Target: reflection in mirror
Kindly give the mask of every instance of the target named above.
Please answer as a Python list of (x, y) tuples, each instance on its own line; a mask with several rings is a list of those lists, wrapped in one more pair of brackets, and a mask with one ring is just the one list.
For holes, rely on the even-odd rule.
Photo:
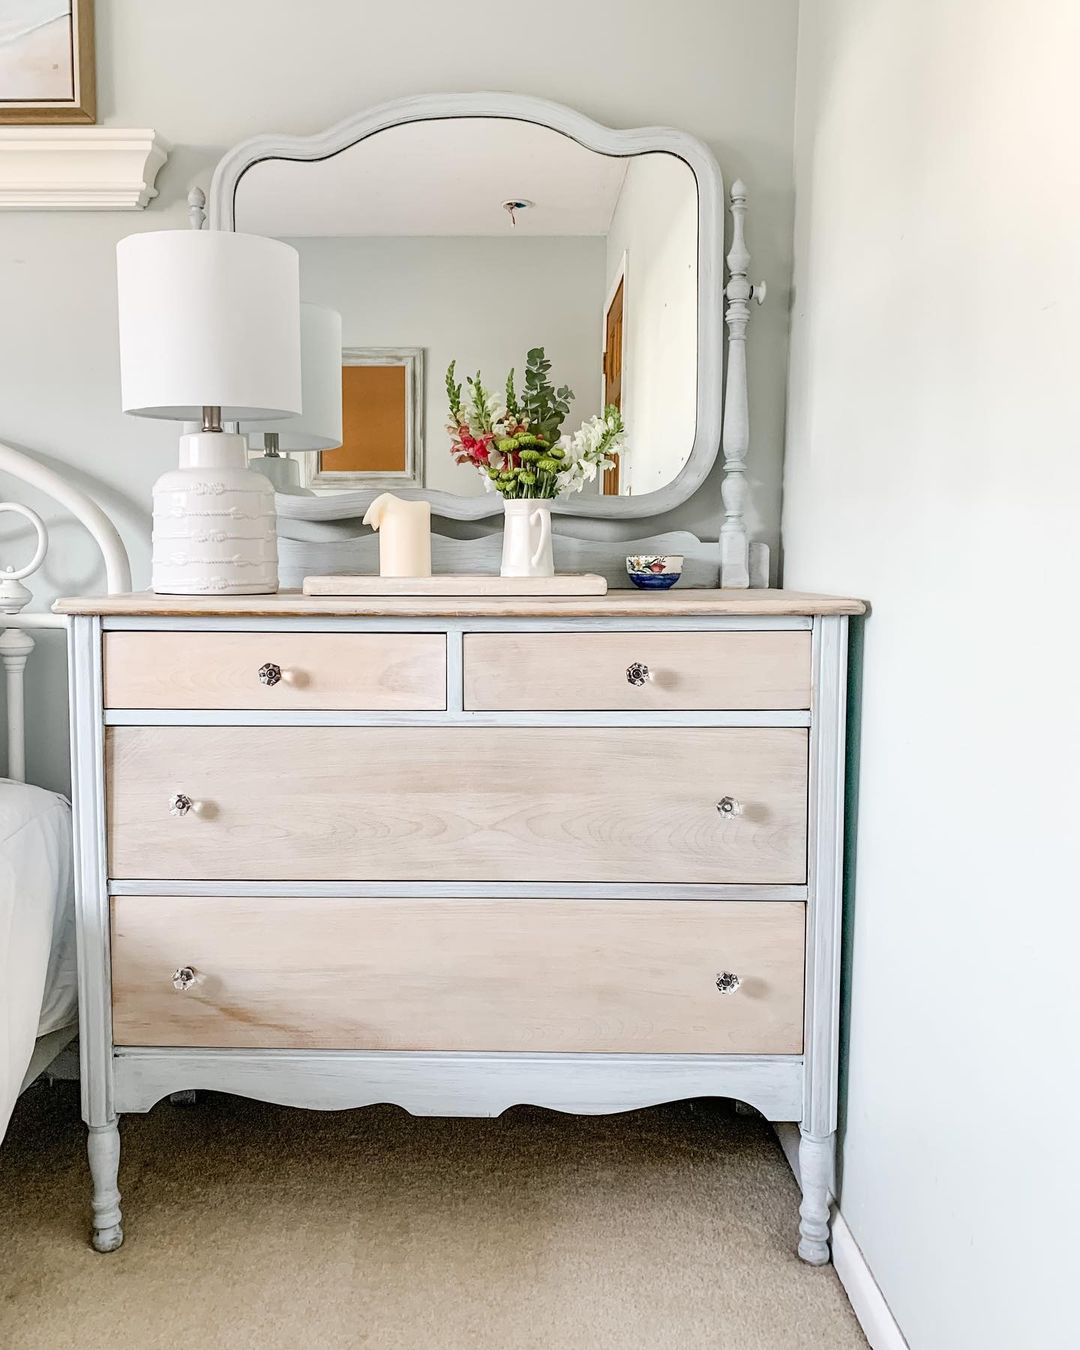
[(343, 320), (345, 435), (341, 449), (311, 456), (307, 481), (318, 491), (409, 485), (458, 494), (483, 494), (492, 479), (462, 458), (450, 415), (445, 374), (453, 361), (458, 383), (479, 372), (495, 403), (490, 418), (505, 432), (507, 375), (513, 370), (517, 395), (523, 392), (529, 353), (543, 348), (553, 387), (573, 391), (558, 431), (568, 438), (612, 404), (619, 409), (627, 438), (612, 465), (584, 485), (584, 493), (635, 497), (672, 483), (692, 451), (696, 429), (698, 195), (693, 173), (683, 160), (661, 151), (619, 157), (594, 152), (549, 127), (502, 117), (455, 117), (386, 127), (327, 159), (306, 162), (267, 158), (246, 169), (235, 192), (236, 229), (285, 238), (300, 251), (303, 298), (339, 310)]
[(423, 391), (424, 387), (424, 353), (422, 348), (363, 348), (344, 346), (342, 350), (342, 433), (340, 446), (314, 457), (305, 456), (300, 471), (302, 484), (313, 490), (355, 490), (358, 483), (372, 489), (424, 487)]

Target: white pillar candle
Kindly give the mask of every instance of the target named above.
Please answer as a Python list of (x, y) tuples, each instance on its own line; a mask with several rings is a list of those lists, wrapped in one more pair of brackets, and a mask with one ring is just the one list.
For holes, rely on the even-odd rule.
[(380, 576), (385, 577), (431, 577), (430, 504), (426, 501), (408, 501), (384, 492), (373, 501), (362, 521), (380, 534)]

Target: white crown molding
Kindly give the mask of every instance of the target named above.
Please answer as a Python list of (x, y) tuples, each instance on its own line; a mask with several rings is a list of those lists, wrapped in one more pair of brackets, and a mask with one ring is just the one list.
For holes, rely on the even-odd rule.
[(0, 127), (0, 210), (140, 210), (157, 194), (153, 183), (171, 148), (151, 129), (125, 129), (109, 127)]

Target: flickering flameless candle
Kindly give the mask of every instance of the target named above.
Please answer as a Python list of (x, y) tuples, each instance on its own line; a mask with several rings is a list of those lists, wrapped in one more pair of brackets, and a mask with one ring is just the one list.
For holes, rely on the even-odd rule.
[(362, 521), (380, 534), (380, 575), (384, 577), (431, 577), (430, 504), (426, 501), (412, 501), (399, 498), (388, 492), (378, 496), (370, 505)]

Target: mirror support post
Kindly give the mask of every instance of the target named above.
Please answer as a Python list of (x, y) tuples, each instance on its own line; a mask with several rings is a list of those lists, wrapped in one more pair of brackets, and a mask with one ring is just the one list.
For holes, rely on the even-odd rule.
[(724, 460), (724, 476), (721, 489), (724, 508), (724, 519), (720, 530), (721, 586), (727, 588), (747, 588), (750, 584), (750, 552), (744, 514), (747, 496), (746, 463), (749, 446), (749, 414), (746, 351), (746, 339), (750, 313), (750, 300), (756, 289), (748, 280), (750, 257), (745, 240), (745, 222), (748, 195), (745, 184), (739, 179), (733, 184), (730, 195), (733, 229), (732, 245), (727, 257), (729, 279), (724, 293), (727, 301), (725, 319), (728, 331), (728, 363), (724, 406), (722, 444)]
[(205, 228), (207, 216), (206, 209), (206, 196), (200, 187), (196, 186), (189, 191), (187, 198), (188, 215), (190, 228), (198, 230)]

